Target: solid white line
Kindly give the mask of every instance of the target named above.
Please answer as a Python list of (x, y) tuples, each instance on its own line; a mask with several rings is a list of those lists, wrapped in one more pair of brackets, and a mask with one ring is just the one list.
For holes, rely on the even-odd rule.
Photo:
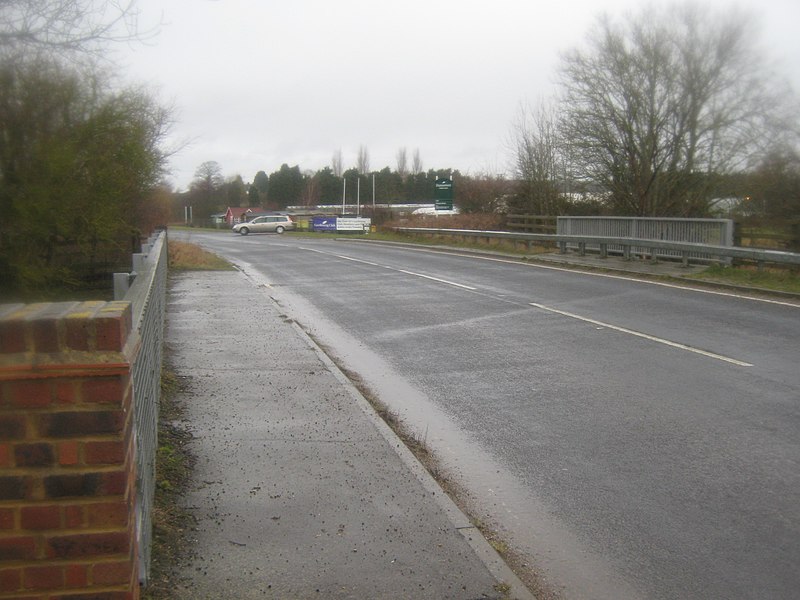
[(401, 269), (397, 269), (397, 271), (405, 274), (423, 278), (453, 286), (464, 289), (471, 290), (476, 290), (476, 288), (466, 285), (422, 274)]
[(552, 308), (538, 303), (529, 303), (530, 305), (543, 310), (589, 323), (623, 333), (631, 335), (676, 348), (719, 360), (742, 367), (749, 367), (754, 366), (753, 364), (703, 350), (640, 332), (613, 325), (586, 317)]

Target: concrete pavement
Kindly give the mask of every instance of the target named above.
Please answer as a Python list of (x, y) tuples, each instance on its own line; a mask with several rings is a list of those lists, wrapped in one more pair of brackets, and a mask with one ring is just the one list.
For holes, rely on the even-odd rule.
[(533, 597), (350, 382), (303, 331), (283, 315), (267, 292), (238, 271), (181, 273), (173, 276), (168, 297), (166, 341), (174, 371), (189, 383), (181, 398), (186, 408), (186, 425), (193, 434), (191, 449), (197, 459), (191, 489), (184, 501), (198, 521), (188, 561), (176, 567), (176, 598), (239, 598), (430, 599), (529, 598)]

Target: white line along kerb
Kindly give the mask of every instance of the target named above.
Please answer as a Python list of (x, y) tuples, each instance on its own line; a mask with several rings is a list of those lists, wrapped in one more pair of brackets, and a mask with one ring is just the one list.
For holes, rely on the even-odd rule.
[(586, 317), (552, 308), (536, 303), (528, 303), (532, 306), (553, 313), (579, 320), (609, 329), (638, 337), (679, 349), (702, 355), (742, 367), (750, 367), (754, 366), (753, 364), (703, 350), (640, 332), (613, 325)]

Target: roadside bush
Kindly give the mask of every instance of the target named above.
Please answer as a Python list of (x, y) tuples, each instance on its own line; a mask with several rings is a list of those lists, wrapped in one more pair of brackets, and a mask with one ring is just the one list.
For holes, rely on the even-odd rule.
[(158, 148), (167, 131), (169, 114), (141, 90), (114, 90), (109, 79), (97, 71), (68, 66), (53, 59), (7, 58), (0, 60), (0, 202), (0, 295), (18, 294), (22, 298), (33, 298), (52, 288), (77, 288), (111, 256), (131, 254), (132, 238), (138, 239), (144, 224), (142, 217), (152, 214), (152, 206), (139, 206), (150, 198), (163, 173), (167, 155)]
[(446, 215), (439, 216), (433, 215), (413, 215), (406, 218), (396, 218), (383, 224), (382, 228), (388, 231), (395, 227), (420, 227), (437, 228), (483, 230), (499, 230), (503, 228), (504, 218), (503, 214), (474, 213), (472, 214)]

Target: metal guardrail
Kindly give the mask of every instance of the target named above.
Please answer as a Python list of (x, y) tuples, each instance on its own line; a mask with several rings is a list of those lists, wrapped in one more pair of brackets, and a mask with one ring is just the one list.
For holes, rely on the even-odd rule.
[(403, 227), (397, 227), (392, 230), (403, 233), (412, 233), (428, 235), (440, 235), (467, 238), (500, 239), (516, 242), (537, 243), (556, 243), (562, 253), (566, 253), (569, 245), (576, 245), (580, 254), (585, 254), (587, 246), (596, 246), (601, 257), (608, 256), (609, 247), (617, 246), (621, 248), (622, 256), (626, 259), (631, 259), (634, 254), (643, 250), (655, 262), (658, 257), (656, 250), (668, 250), (676, 253), (685, 265), (696, 256), (715, 258), (723, 262), (733, 258), (752, 261), (761, 267), (768, 263), (790, 265), (800, 265), (800, 254), (780, 251), (673, 241), (617, 237), (549, 234), (515, 233), (509, 232)]
[(725, 246), (733, 246), (734, 221), (730, 219), (643, 217), (566, 216), (558, 216), (556, 234), (563, 235), (595, 236), (621, 238), (653, 239)]
[[(656, 240), (720, 246), (733, 246), (734, 221), (727, 219), (715, 219), (648, 217), (564, 216), (558, 216), (556, 235), (569, 235)], [(681, 258), (684, 252), (666, 248), (658, 248), (658, 258)], [(606, 250), (610, 253), (623, 254), (624, 248), (617, 245), (610, 245)], [(693, 253), (688, 258), (702, 260), (712, 258), (702, 253)], [(645, 247), (631, 250), (642, 255), (655, 250)]]
[(146, 584), (149, 576), (152, 541), (152, 513), (155, 489), (155, 467), (157, 447), (157, 432), (166, 303), (166, 289), (168, 260), (166, 231), (160, 231), (142, 245), (142, 253), (132, 255), (132, 273), (114, 273), (114, 286), (115, 300), (126, 300), (132, 302), (133, 331), (138, 333), (140, 347), (132, 365), (135, 451), (136, 455), (136, 528), (138, 541), (140, 570), (139, 577), (142, 584)]

